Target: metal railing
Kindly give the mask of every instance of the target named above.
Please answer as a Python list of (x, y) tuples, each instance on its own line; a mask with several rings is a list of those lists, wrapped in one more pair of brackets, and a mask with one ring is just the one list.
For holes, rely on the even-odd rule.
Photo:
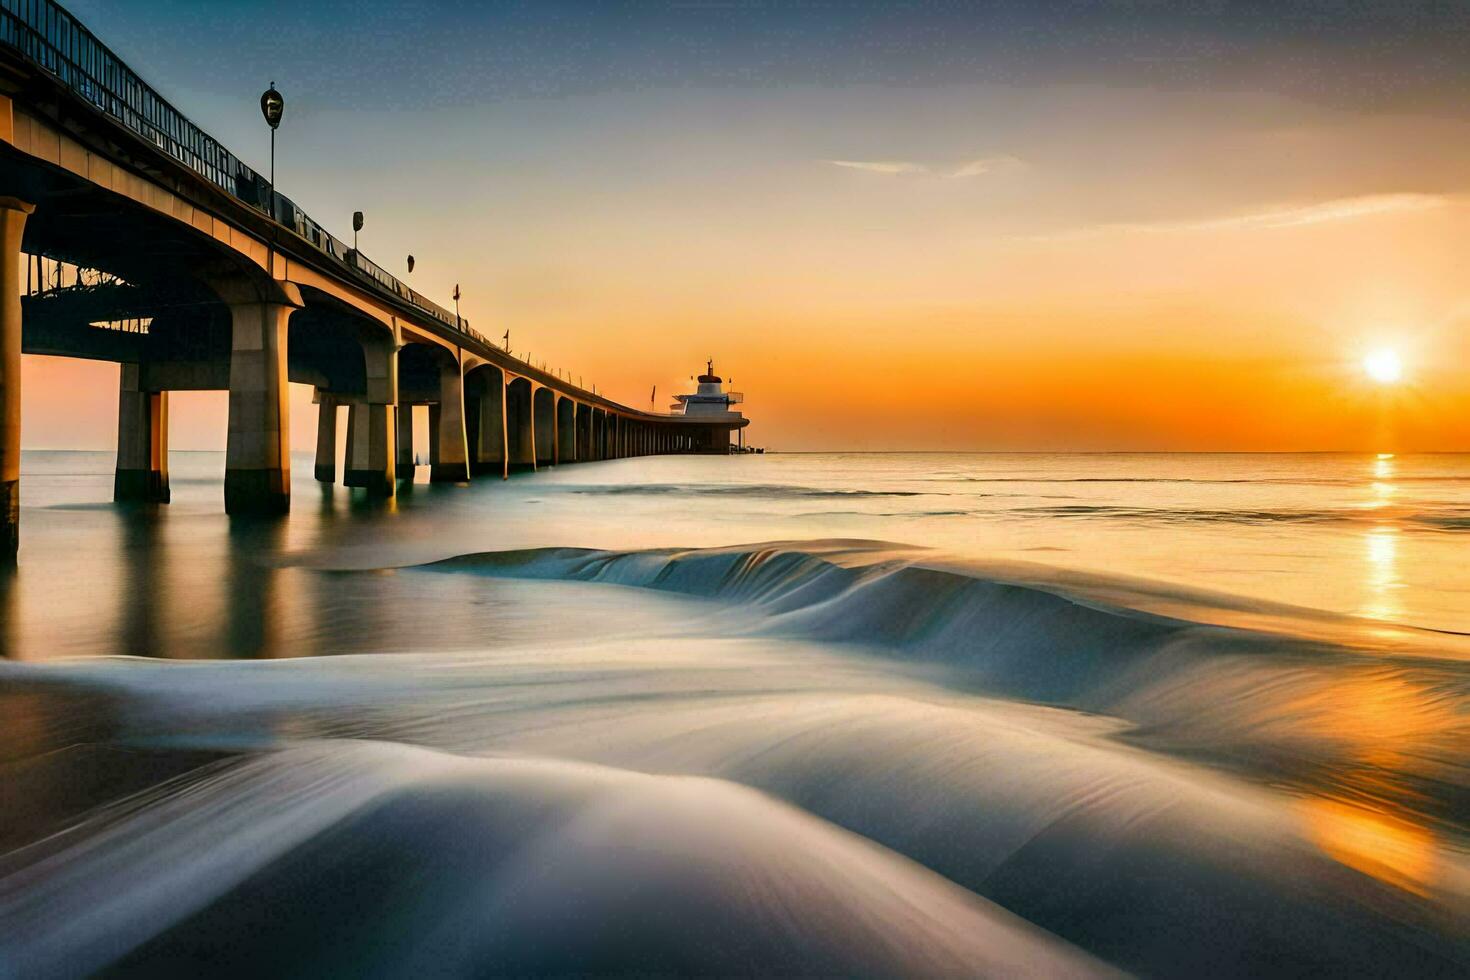
[[(58, 80), (63, 86), (200, 177), (298, 235), (361, 279), (424, 311), (447, 326), (484, 342), (482, 336), (469, 328), (469, 322), (429, 300), (329, 234), (284, 197), (276, 193), (277, 214), (270, 213), (271, 184), (212, 137), (203, 132), (148, 85), (72, 15), (51, 0), (0, 0), (0, 41)], [(292, 215), (289, 221), (281, 219), (282, 212)]]

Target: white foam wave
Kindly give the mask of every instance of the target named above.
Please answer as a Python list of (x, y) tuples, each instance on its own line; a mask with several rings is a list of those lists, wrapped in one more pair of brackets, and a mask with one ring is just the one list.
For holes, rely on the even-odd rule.
[(0, 880), (4, 962), (16, 976), (77, 975), (114, 963), (140, 973), (205, 965), (207, 948), (230, 947), (230, 971), (306, 974), (311, 964), (378, 976), (613, 972), (784, 973), (1089, 976), (1110, 973), (1102, 964), (909, 861), (747, 789), (714, 780), (661, 778), (583, 765), (527, 759), (468, 760), (383, 744), (336, 742), (293, 747), (171, 785), (140, 805), (76, 829), (45, 859)]

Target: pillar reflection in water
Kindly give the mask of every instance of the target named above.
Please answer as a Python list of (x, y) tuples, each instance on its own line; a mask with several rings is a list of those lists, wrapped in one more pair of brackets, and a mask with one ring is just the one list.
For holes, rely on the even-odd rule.
[(120, 607), (117, 619), (119, 624), (119, 653), (132, 656), (168, 656), (164, 641), (165, 627), (160, 611), (164, 604), (162, 595), (164, 587), (160, 572), (164, 564), (159, 554), (160, 528), (163, 516), (155, 509), (123, 508), (118, 513), (119, 568), (124, 579), (117, 590)]
[(285, 529), (285, 521), (267, 517), (230, 519), (229, 550), (227, 562), (227, 611), (221, 654), (236, 658), (272, 658), (282, 654), (279, 643), (285, 614), (278, 584), (281, 571), (268, 559), (278, 552)]

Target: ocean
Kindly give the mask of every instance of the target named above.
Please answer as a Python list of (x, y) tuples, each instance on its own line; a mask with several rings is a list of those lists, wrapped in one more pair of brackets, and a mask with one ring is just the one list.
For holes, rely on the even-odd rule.
[(172, 453), (172, 504), (151, 509), (113, 506), (111, 453), (25, 453), (20, 570), (0, 591), (0, 975), (468, 975), (584, 972), (873, 975), (1464, 975), (1470, 958), (1470, 455), (805, 454), (645, 458), (569, 466), (450, 487), (418, 483), (386, 502), (312, 482), (309, 457), (294, 458), (293, 511), (283, 520), (232, 520), (222, 514), (222, 454)]

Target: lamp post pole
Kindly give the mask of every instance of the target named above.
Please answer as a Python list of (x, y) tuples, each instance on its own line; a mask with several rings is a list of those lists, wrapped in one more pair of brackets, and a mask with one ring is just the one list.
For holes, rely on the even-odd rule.
[(270, 129), (270, 216), (272, 220), (272, 232), (271, 245), (268, 251), (269, 275), (274, 279), (274, 245), (276, 241), (275, 225), (278, 221), (277, 208), (277, 196), (275, 174), (275, 141), (276, 131), (282, 119), (284, 108), (284, 100), (281, 94), (275, 89), (273, 79), (266, 92), (261, 95), (260, 100), (261, 111)]

